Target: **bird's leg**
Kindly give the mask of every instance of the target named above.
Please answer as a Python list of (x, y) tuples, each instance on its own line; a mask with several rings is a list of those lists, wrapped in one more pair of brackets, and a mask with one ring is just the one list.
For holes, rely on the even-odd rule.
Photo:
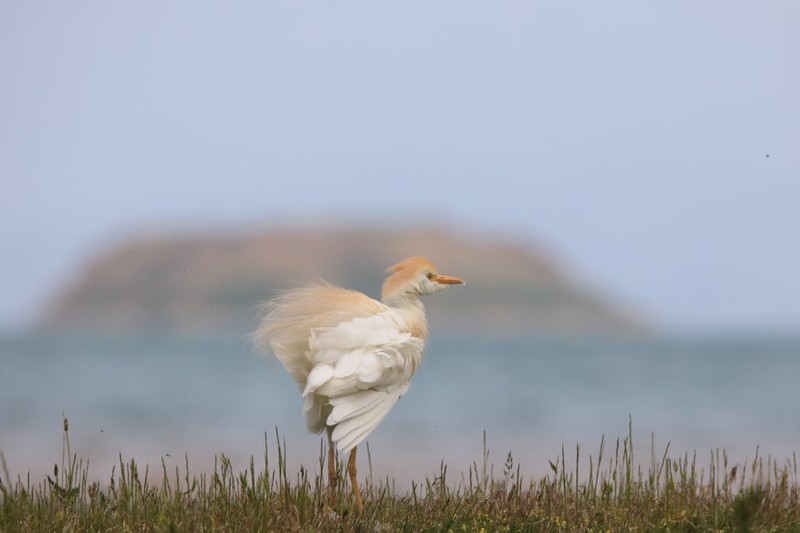
[(328, 487), (331, 507), (335, 509), (336, 503), (336, 488), (338, 480), (336, 456), (334, 444), (332, 440), (332, 427), (327, 427), (328, 445)]
[(355, 446), (351, 451), (348, 463), (348, 470), (354, 494), (356, 507), (358, 512), (363, 512), (363, 504), (360, 491), (357, 480), (356, 453), (357, 448)]

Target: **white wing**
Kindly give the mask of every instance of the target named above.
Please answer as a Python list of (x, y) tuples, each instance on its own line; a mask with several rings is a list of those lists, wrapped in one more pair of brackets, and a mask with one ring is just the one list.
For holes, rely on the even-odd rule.
[[(396, 402), (408, 389), (414, 373), (422, 358), (425, 342), (400, 329), (396, 315), (389, 311), (372, 316), (354, 319), (329, 328), (317, 328), (311, 331), (307, 357), (315, 363), (308, 375), (303, 393), (305, 400), (304, 413), (313, 416), (318, 413), (329, 412), (325, 424), (334, 428), (332, 438), (341, 453), (346, 453), (365, 439), (385, 417)], [(330, 405), (329, 411), (321, 408), (321, 400)]]
[[(333, 327), (358, 317), (368, 317), (387, 311), (387, 307), (359, 292), (343, 289), (324, 282), (319, 282), (306, 287), (286, 291), (276, 298), (264, 304), (262, 308), (263, 320), (252, 336), (253, 342), (262, 348), (269, 346), (274, 354), (303, 390), (306, 384), (307, 377), (315, 363), (310, 359), (309, 340), (313, 330)], [(316, 432), (322, 428), (311, 428)]]

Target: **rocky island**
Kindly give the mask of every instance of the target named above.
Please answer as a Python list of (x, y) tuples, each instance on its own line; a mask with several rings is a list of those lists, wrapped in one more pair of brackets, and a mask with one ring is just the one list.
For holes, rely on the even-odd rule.
[(318, 229), (284, 227), (260, 232), (220, 234), (190, 233), (135, 238), (104, 252), (88, 264), (50, 307), (41, 324), (44, 331), (105, 336), (153, 334), (210, 335), (245, 334), (255, 325), (258, 303), (284, 289), (320, 278), (379, 298), (385, 268), (413, 254), (428, 257), (443, 271), (466, 279), (466, 288), (448, 293), (445, 297), (426, 301), (434, 332), (440, 335), (553, 335), (638, 334), (647, 330), (641, 321), (568, 276), (541, 250), (508, 240), (423, 229)]

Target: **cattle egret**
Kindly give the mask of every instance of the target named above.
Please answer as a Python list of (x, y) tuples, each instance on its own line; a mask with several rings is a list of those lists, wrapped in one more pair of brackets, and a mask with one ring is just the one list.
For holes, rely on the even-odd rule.
[(335, 505), (337, 474), (334, 447), (343, 455), (349, 452), (348, 471), (358, 512), (364, 508), (356, 476), (356, 450), (409, 388), (413, 376), (422, 360), (428, 330), (425, 309), (419, 296), (437, 292), (449, 286), (464, 283), (462, 279), (439, 274), (432, 263), (422, 257), (410, 257), (389, 268), (389, 275), (383, 285), (381, 303), (357, 291), (340, 288), (322, 281), (303, 288), (289, 290), (263, 305), (264, 319), (253, 335), (256, 344), (263, 348), (268, 346), (299, 386), (304, 400), (302, 411), (306, 418), (308, 429), (315, 433), (327, 432), (328, 448), (328, 477), (331, 501)]

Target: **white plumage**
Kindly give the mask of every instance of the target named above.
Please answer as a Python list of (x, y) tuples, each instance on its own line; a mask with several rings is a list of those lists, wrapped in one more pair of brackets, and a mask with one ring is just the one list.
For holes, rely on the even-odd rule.
[(311, 330), (308, 354), (313, 364), (303, 387), (304, 409), (310, 428), (333, 427), (332, 438), (341, 453), (346, 453), (367, 437), (409, 387), (415, 371), (423, 357), (424, 341), (412, 336), (400, 313), (388, 308), (378, 314), (345, 322), (334, 327)]
[[(464, 284), (459, 278), (440, 275), (429, 261), (413, 256), (388, 269), (391, 274), (384, 283), (381, 303), (358, 292), (344, 289), (322, 282), (286, 292), (266, 304), (263, 322), (253, 335), (257, 344), (263, 347), (269, 346), (276, 357), (299, 385), (303, 398), (303, 410), (309, 430), (316, 433), (327, 431), (329, 441), (342, 453), (351, 452), (350, 471), (356, 494), (356, 505), (361, 508), (360, 496), (355, 481), (355, 449), (385, 417), (401, 396), (409, 389), (413, 375), (422, 361), (427, 331), (426, 313), (419, 296), (433, 293), (453, 284)], [(329, 448), (329, 469), (334, 455)], [(328, 472), (335, 483), (335, 469)]]

